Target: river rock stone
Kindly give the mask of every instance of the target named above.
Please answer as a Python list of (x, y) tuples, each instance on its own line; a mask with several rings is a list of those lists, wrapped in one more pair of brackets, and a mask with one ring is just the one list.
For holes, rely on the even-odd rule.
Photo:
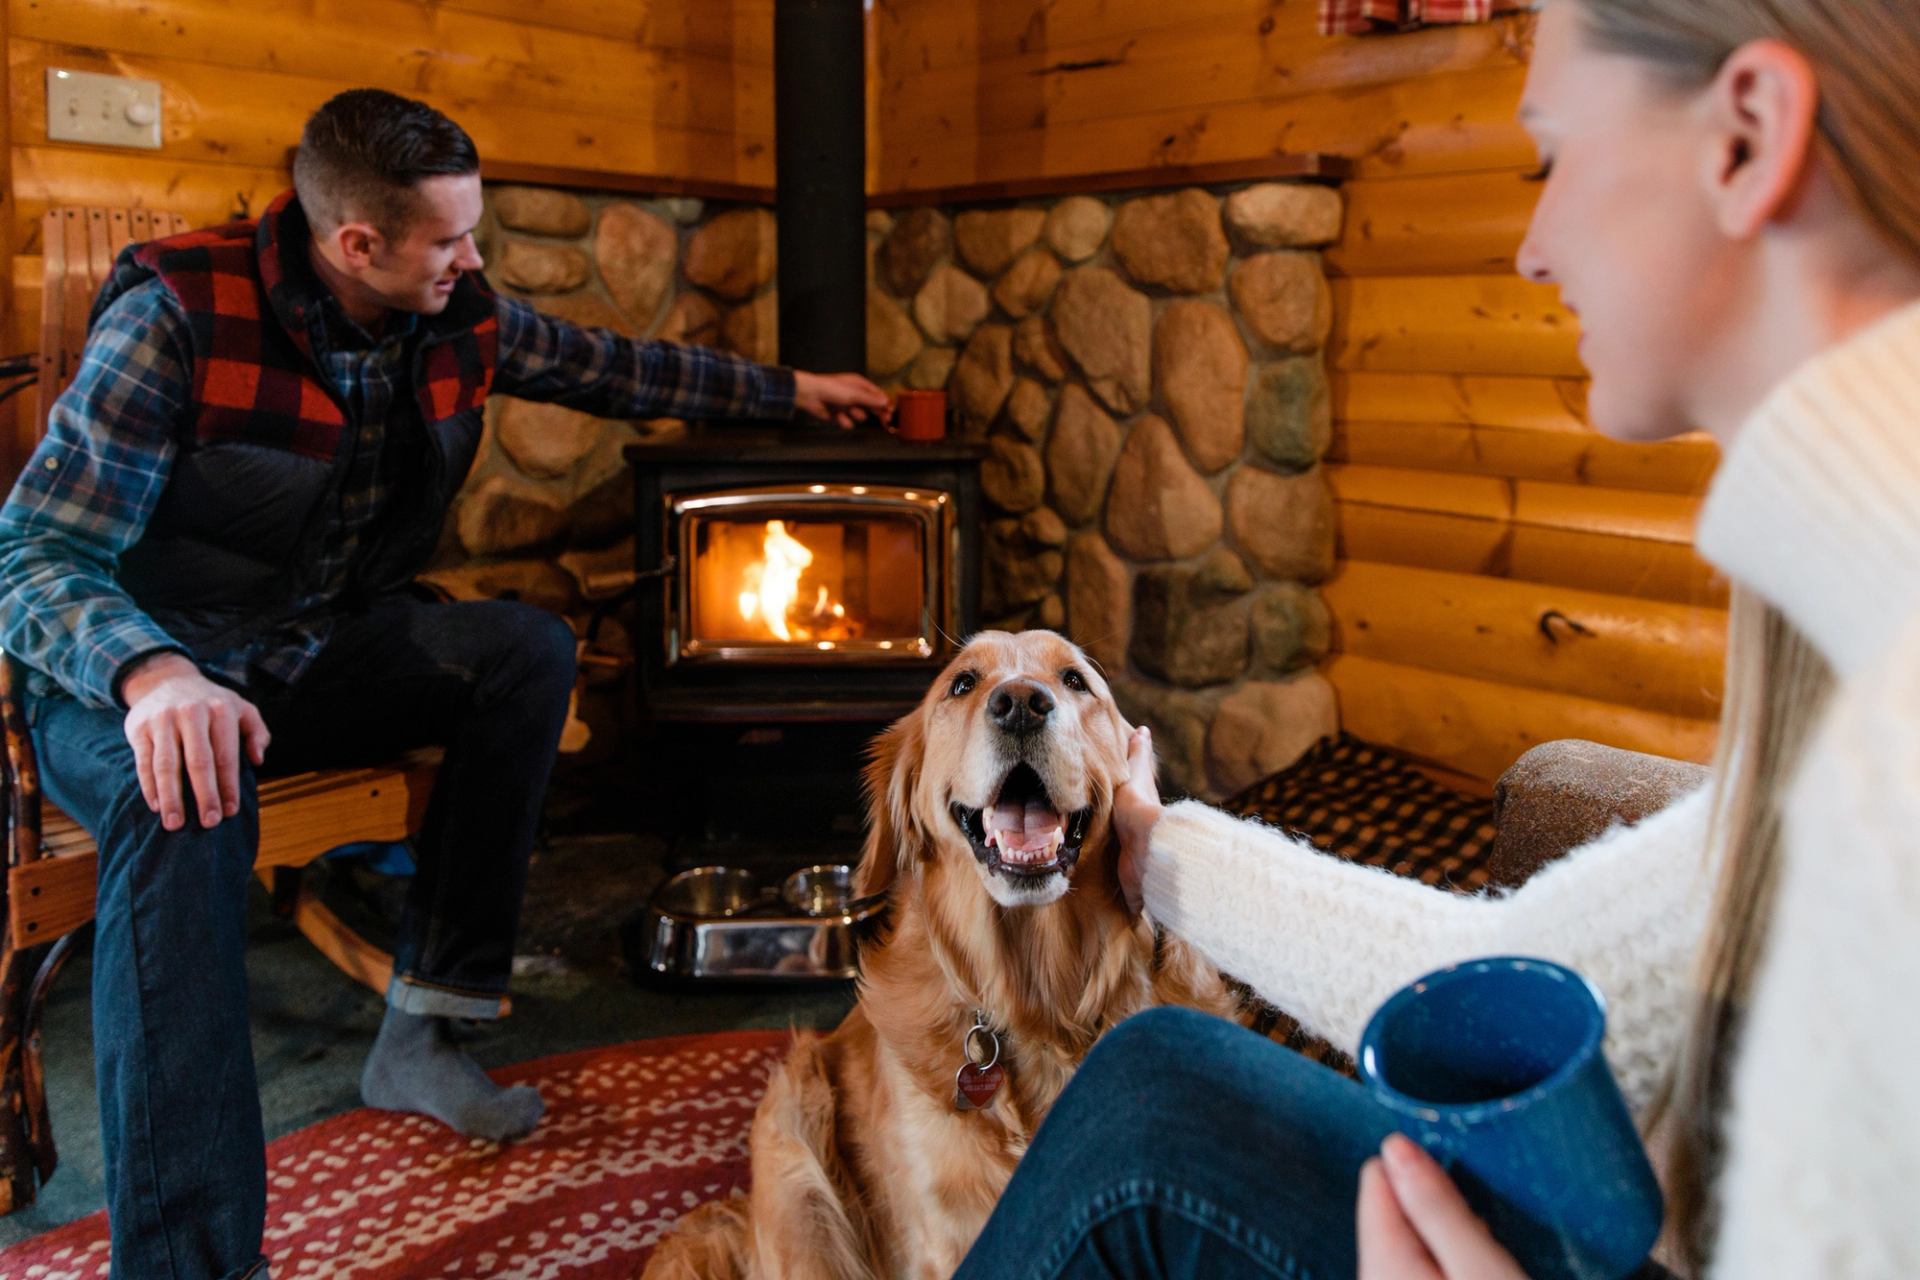
[(1065, 547), (1069, 536), (1066, 525), (1059, 515), (1049, 508), (1042, 506), (1028, 512), (1022, 521), (1022, 532), (1034, 546), (1046, 548)]
[(649, 326), (672, 289), (677, 257), (677, 231), (671, 223), (636, 205), (620, 201), (603, 208), (594, 239), (594, 252), (603, 282), (617, 306), (643, 328)]
[(1025, 440), (1038, 443), (1043, 437), (1054, 407), (1044, 386), (1030, 378), (1017, 378), (1006, 405), (1007, 418)]
[(1227, 489), (1227, 518), (1237, 544), (1265, 575), (1315, 583), (1332, 571), (1335, 545), (1334, 513), (1331, 493), (1318, 469), (1285, 476), (1255, 466), (1242, 466), (1233, 474)]
[(698, 197), (662, 197), (654, 202), (659, 211), (674, 222), (681, 225), (690, 225), (698, 222), (705, 208), (704, 202)]
[(1058, 260), (1044, 248), (1034, 247), (1023, 252), (999, 279), (992, 291), (993, 298), (1008, 315), (1017, 319), (1029, 316), (1045, 306), (1061, 276), (1061, 270)]
[(1190, 188), (1173, 193), (1138, 198), (1122, 204), (1113, 224), (1111, 246), (1131, 278), (1141, 284), (1160, 286), (1176, 292), (1201, 293), (1218, 289), (1231, 251), (1221, 224), (1218, 200), (1202, 189)]
[(1112, 213), (1105, 203), (1093, 197), (1081, 195), (1063, 198), (1049, 211), (1044, 227), (1044, 238), (1063, 259), (1077, 263), (1093, 256), (1104, 241), (1112, 222)]
[(571, 193), (544, 188), (516, 186), (496, 187), (490, 192), (494, 214), (502, 226), (508, 229), (564, 238), (577, 238), (585, 235), (593, 223), (592, 212), (584, 200)]
[(1254, 652), (1258, 665), (1271, 674), (1281, 674), (1316, 663), (1329, 652), (1331, 636), (1331, 613), (1317, 589), (1291, 582), (1266, 584), (1256, 593), (1252, 608), (1252, 629)]
[(984, 614), (997, 618), (1038, 602), (1055, 589), (1064, 567), (1065, 557), (1059, 550), (1035, 548), (1026, 538), (1018, 518), (990, 521), (984, 532), (981, 607)]
[(534, 300), (534, 305), (542, 312), (584, 327), (608, 328), (629, 337), (638, 336), (644, 329), (635, 325), (600, 295), (588, 288), (566, 294), (543, 296)]
[(718, 336), (721, 317), (718, 310), (705, 295), (694, 291), (686, 291), (676, 298), (660, 328), (659, 336), (667, 340), (702, 345), (711, 345)]
[(1248, 661), (1248, 603), (1243, 597), (1211, 590), (1197, 570), (1172, 566), (1144, 567), (1135, 577), (1132, 636), (1129, 651), (1133, 663), (1144, 672), (1184, 687), (1200, 687), (1237, 680), (1244, 672)]
[(1234, 269), (1228, 286), (1235, 305), (1254, 333), (1263, 341), (1283, 351), (1302, 354), (1321, 349), (1331, 326), (1331, 294), (1317, 258), (1305, 253), (1279, 251), (1243, 259)]
[(875, 259), (879, 274), (885, 286), (898, 296), (911, 297), (919, 291), (937, 263), (951, 254), (953, 244), (951, 224), (944, 215), (931, 208), (918, 207), (899, 215), (881, 243)]
[(1331, 684), (1320, 674), (1308, 671), (1287, 681), (1250, 681), (1222, 700), (1207, 731), (1206, 744), (1208, 771), (1215, 786), (1222, 795), (1234, 795), (1295, 763), (1315, 743), (1338, 732), (1336, 700)]
[(1098, 266), (1081, 268), (1068, 274), (1055, 293), (1050, 312), (1054, 332), (1062, 348), (1083, 373), (1093, 394), (1117, 413), (1133, 413), (1146, 405), (1150, 388), (1150, 362), (1151, 308), (1147, 297), (1126, 285), (1113, 271)]
[(871, 234), (884, 236), (891, 230), (895, 220), (890, 212), (880, 209), (869, 209), (865, 215), (865, 228)]
[(595, 448), (608, 431), (597, 418), (554, 404), (504, 397), (497, 421), (497, 439), (504, 452), (523, 473), (540, 478), (558, 478), (566, 475)]
[(1131, 622), (1131, 594), (1129, 569), (1096, 530), (1075, 535), (1067, 549), (1067, 590), (1068, 636), (1111, 676), (1124, 672)]
[(1223, 207), (1227, 225), (1244, 244), (1260, 248), (1295, 248), (1323, 246), (1338, 240), (1341, 231), (1342, 198), (1333, 188), (1304, 184), (1267, 183), (1249, 187), (1228, 196)]
[(1040, 453), (1030, 444), (1004, 437), (997, 437), (988, 441), (988, 455), (982, 462), (980, 476), (982, 494), (993, 504), (1003, 510), (1016, 514), (1027, 512), (1040, 504), (1045, 492), (1046, 476)]
[(1098, 515), (1123, 443), (1120, 429), (1078, 383), (1069, 383), (1061, 390), (1045, 455), (1054, 505), (1070, 520), (1082, 524)]
[(748, 208), (725, 211), (695, 230), (688, 240), (682, 270), (687, 279), (730, 300), (748, 299), (773, 279), (776, 266), (776, 229), (773, 215), (765, 209)]
[(1155, 326), (1153, 360), (1156, 384), (1191, 458), (1206, 472), (1215, 472), (1241, 456), (1245, 441), (1244, 420), (1248, 356), (1238, 331), (1226, 310), (1213, 302), (1183, 299), (1168, 303)]
[(723, 345), (734, 352), (763, 363), (775, 363), (778, 358), (778, 332), (777, 291), (768, 290), (750, 303), (735, 308), (725, 319), (721, 332)]
[(1003, 324), (987, 324), (979, 327), (968, 341), (955, 366), (954, 385), (963, 414), (977, 438), (994, 419), (1010, 393), (1014, 379), (1011, 352), (1012, 329)]
[(1171, 429), (1162, 419), (1149, 414), (1134, 427), (1120, 453), (1106, 505), (1106, 529), (1113, 546), (1136, 561), (1185, 558), (1200, 553), (1219, 539), (1223, 523), (1221, 502), (1183, 454)]
[(579, 288), (592, 277), (591, 263), (583, 252), (570, 245), (537, 243), (518, 239), (508, 239), (505, 243), (496, 268), (502, 281), (508, 286), (532, 294), (562, 293)]
[(527, 558), (458, 565), (420, 575), (421, 579), (445, 591), (456, 600), (515, 600), (535, 605), (563, 615), (579, 604), (580, 596), (573, 578), (559, 566), (544, 558)]
[(455, 517), (461, 545), (473, 556), (494, 556), (541, 549), (557, 544), (568, 531), (568, 512), (562, 501), (543, 487), (502, 475), (493, 475), (465, 494)]
[(1034, 610), (1032, 620), (1035, 625), (1053, 631), (1064, 633), (1066, 618), (1066, 606), (1061, 596), (1057, 591), (1045, 597)]
[(1312, 466), (1324, 454), (1331, 437), (1331, 401), (1325, 370), (1319, 356), (1289, 358), (1262, 367), (1248, 390), (1246, 411), (1248, 436), (1263, 459), (1285, 470), (1296, 471)]
[(1195, 795), (1205, 799), (1219, 799), (1207, 777), (1205, 744), (1207, 728), (1219, 699), (1219, 692), (1182, 689), (1120, 674), (1125, 668), (1113, 667), (1110, 683), (1117, 705), (1130, 723), (1148, 725), (1152, 731), (1155, 753), (1163, 781), (1170, 793)]
[(951, 347), (930, 347), (923, 349), (908, 368), (905, 380), (909, 387), (922, 390), (942, 389), (947, 386), (955, 365), (957, 352)]
[(1037, 239), (1046, 219), (1046, 211), (1036, 208), (1013, 208), (992, 210), (972, 210), (961, 213), (953, 220), (954, 245), (962, 261), (984, 279), (996, 276), (1021, 252)]
[(922, 346), (920, 331), (899, 304), (879, 289), (870, 287), (866, 292), (866, 346), (867, 372), (871, 377), (885, 379), (896, 373), (918, 354)]
[(950, 264), (943, 264), (935, 268), (914, 298), (914, 317), (928, 337), (935, 342), (963, 342), (989, 313), (990, 305), (987, 290), (979, 281)]
[(1050, 382), (1063, 381), (1067, 374), (1065, 358), (1053, 337), (1048, 320), (1044, 315), (1033, 315), (1020, 320), (1015, 327), (1014, 349), (1017, 359), (1028, 368)]

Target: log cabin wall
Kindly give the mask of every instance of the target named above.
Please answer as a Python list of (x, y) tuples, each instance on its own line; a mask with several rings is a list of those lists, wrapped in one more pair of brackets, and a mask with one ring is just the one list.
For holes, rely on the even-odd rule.
[(1571, 735), (1696, 760), (1711, 751), (1725, 629), (1724, 591), (1691, 550), (1693, 519), (1716, 453), (1702, 437), (1652, 447), (1609, 442), (1586, 429), (1576, 324), (1554, 292), (1516, 278), (1512, 263), (1535, 197), (1532, 146), (1513, 120), (1525, 74), (1530, 19), (1355, 39), (1318, 36), (1312, 0), (880, 0), (875, 18), (876, 116), (871, 164), (880, 193), (1057, 177), (1162, 164), (1194, 165), (1316, 150), (1355, 158), (1343, 235), (1325, 254), (1336, 318), (1328, 350), (1336, 421), (1326, 471), (1337, 501), (1338, 568), (1323, 590), (1335, 621), (1334, 651), (1323, 668), (1338, 692), (1343, 727), (1484, 784), (1533, 743)]
[[(289, 182), (287, 162), (305, 117), (331, 94), (356, 85), (373, 85), (427, 100), (457, 119), (475, 137), (488, 176), (650, 192), (765, 198), (772, 185), (771, 0), (543, 0), (538, 6), (512, 0), (267, 0), (6, 0), (13, 199), (6, 208), (16, 299), (8, 350), (33, 349), (37, 340), (40, 217), (50, 205), (142, 206), (174, 210), (199, 226), (258, 209)], [(157, 80), (163, 89), (163, 146), (157, 151), (50, 144), (46, 139), (45, 70), (50, 66)]]

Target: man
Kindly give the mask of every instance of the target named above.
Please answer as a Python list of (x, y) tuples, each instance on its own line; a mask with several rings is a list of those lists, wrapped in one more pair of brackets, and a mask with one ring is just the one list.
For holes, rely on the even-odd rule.
[(558, 617), (512, 602), (437, 603), (410, 590), (475, 454), (490, 392), (557, 402), (606, 417), (812, 415), (842, 423), (886, 409), (885, 395), (858, 374), (820, 376), (564, 324), (487, 288), (472, 233), (483, 211), (477, 153), (464, 131), (432, 108), (378, 90), (352, 90), (329, 101), (307, 123), (294, 167), (294, 189), (251, 223), (129, 247), (101, 290), (82, 366), (0, 516), (0, 644), (33, 669), (28, 712), (49, 795), (93, 834), (100, 850), (94, 990), (95, 1045), (115, 1274), (145, 1280), (265, 1276), (263, 1134), (249, 1040), (243, 951), (245, 894), (257, 843), (255, 769), (287, 771), (380, 758), (422, 743), (445, 747), (400, 928), (387, 1012), (362, 1076), (369, 1105), (428, 1113), (467, 1135), (503, 1141), (530, 1131), (543, 1109), (533, 1089), (496, 1087), (447, 1036), (447, 1019), (494, 1017), (507, 982), (533, 829), (573, 684), (573, 634)]

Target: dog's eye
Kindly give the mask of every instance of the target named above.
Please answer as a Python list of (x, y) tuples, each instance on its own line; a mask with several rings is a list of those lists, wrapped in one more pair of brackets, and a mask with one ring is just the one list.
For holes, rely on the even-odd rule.
[(1062, 674), (1062, 683), (1071, 690), (1082, 692), (1088, 692), (1090, 687), (1084, 675), (1077, 668), (1069, 668)]
[(962, 672), (954, 678), (950, 686), (950, 697), (961, 697), (971, 692), (976, 686), (977, 678), (973, 672)]

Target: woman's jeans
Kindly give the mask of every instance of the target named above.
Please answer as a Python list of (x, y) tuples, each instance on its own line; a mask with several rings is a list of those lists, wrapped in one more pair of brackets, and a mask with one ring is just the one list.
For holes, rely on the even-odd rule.
[[(136, 1280), (216, 1280), (265, 1274), (261, 1248), (266, 1188), (262, 1123), (250, 1043), (244, 950), (246, 897), (260, 830), (253, 770), (243, 763), (241, 811), (204, 830), (189, 791), (184, 829), (167, 833), (141, 796), (121, 713), (51, 696), (33, 701), (29, 711), (45, 792), (94, 836), (100, 853), (93, 966), (93, 1019), (114, 1276)], [(391, 1003), (419, 1013), (492, 1017), (507, 985), (528, 858), (574, 675), (573, 636), (563, 620), (530, 606), (507, 602), (433, 603), (397, 598), (341, 620), (313, 668), (293, 689), (251, 695), (273, 733), (265, 773), (376, 762), (418, 745), (447, 747), (416, 848), (418, 867), (399, 926)]]
[(1354, 1216), (1360, 1167), (1377, 1152), (1393, 1125), (1360, 1085), (1310, 1059), (1216, 1017), (1185, 1009), (1161, 1008), (1132, 1017), (1098, 1042), (1047, 1118), (954, 1280), (1235, 1280), (1240, 1277), (1353, 1280), (1357, 1269)]

